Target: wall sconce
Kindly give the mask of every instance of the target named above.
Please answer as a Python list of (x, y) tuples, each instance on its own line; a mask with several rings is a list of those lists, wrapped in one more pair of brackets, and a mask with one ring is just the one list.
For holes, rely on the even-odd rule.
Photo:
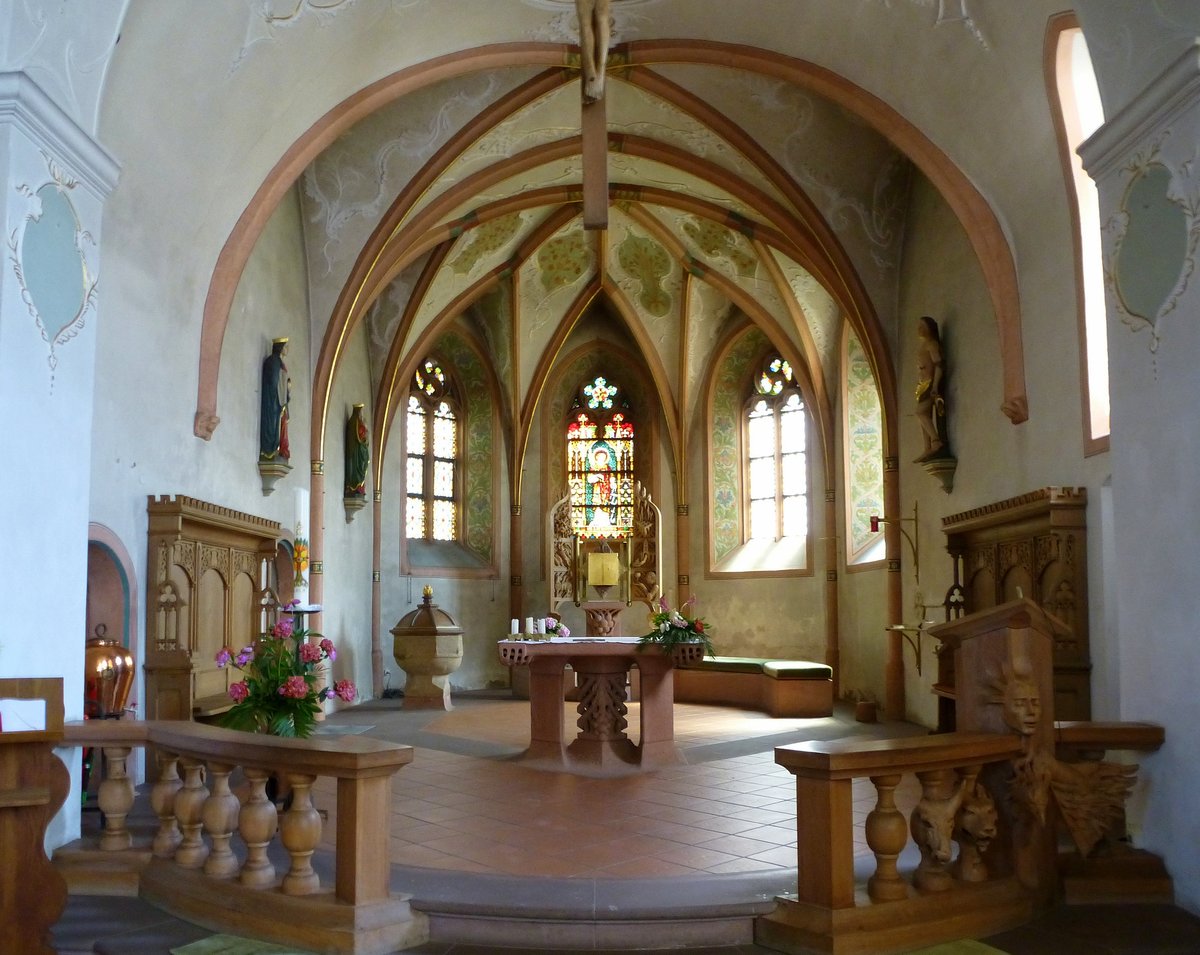
[(886, 627), (885, 632), (898, 632), (914, 651), (916, 662), (916, 671), (919, 677), (922, 672), (922, 636), (926, 629), (936, 621), (930, 620), (924, 620), (915, 627), (897, 624)]
[[(919, 586), (919, 538), (918, 503), (914, 500), (913, 509), (913, 516), (896, 519), (890, 519), (874, 515), (869, 516), (871, 533), (878, 533), (881, 524), (895, 523), (910, 547), (912, 553), (915, 583)], [(911, 536), (903, 526), (903, 522), (911, 522), (913, 526)]]

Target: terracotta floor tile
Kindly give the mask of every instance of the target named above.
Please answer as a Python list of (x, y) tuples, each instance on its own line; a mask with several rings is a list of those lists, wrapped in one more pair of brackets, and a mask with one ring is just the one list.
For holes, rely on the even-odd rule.
[(734, 835), (722, 836), (701, 844), (701, 847), (723, 852), (736, 856), (749, 857), (776, 848), (770, 843)]

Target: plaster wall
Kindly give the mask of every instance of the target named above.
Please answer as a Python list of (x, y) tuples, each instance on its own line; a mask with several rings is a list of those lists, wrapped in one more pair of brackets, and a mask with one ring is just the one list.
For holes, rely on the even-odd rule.
[[(103, 204), (118, 171), (112, 160), (23, 73), (0, 73), (0, 167), (8, 184), (0, 199), (0, 224), (9, 247), (0, 266), (0, 433), (4, 433), (7, 466), (0, 473), (0, 540), (4, 540), (7, 572), (0, 581), (0, 599), (13, 626), (0, 641), (0, 677), (62, 677), (65, 719), (82, 718), (87, 574), (87, 538), (94, 362), (102, 302), (94, 285), (99, 276)], [(70, 799), (47, 833), (51, 845), (60, 843), (79, 827), (79, 802)], [(79, 762), (69, 750), (62, 754), (72, 773), (72, 792), (79, 785)], [(38, 633), (57, 635), (57, 639), (38, 639)], [(52, 204), (63, 213), (52, 220)]]
[[(324, 450), (325, 495), (322, 513), (324, 536), (321, 554), (323, 583), (321, 633), (334, 641), (338, 655), (332, 666), (332, 680), (352, 679), (363, 699), (372, 695), (371, 642), (372, 534), (373, 512), (369, 504), (359, 511), (352, 522), (347, 521), (343, 498), (345, 463), (345, 424), (355, 403), (364, 403), (364, 420), (371, 420), (366, 324), (360, 324), (350, 337), (339, 364), (339, 373), (333, 378)], [(371, 502), (374, 487), (368, 467), (367, 500)]]
[[(941, 604), (953, 577), (941, 524), (942, 517), (1050, 485), (1085, 486), (1089, 493), (1089, 574), (1093, 641), (1102, 633), (1102, 593), (1100, 488), (1109, 473), (1107, 455), (1083, 456), (1076, 315), (1071, 282), (1050, 282), (1041, 269), (1022, 270), (1025, 361), (1029, 373), (1030, 422), (1014, 427), (1000, 412), (994, 398), (999, 394), (998, 331), (980, 272), (963, 232), (940, 197), (923, 178), (914, 185), (901, 287), (900, 411), (901, 517), (912, 518), (914, 501), (919, 511), (919, 584), (908, 543), (901, 543), (905, 623), (945, 619)], [(924, 450), (910, 391), (916, 379), (916, 318), (927, 314), (939, 321), (946, 372), (951, 449), (959, 461), (951, 494), (912, 460)], [(1066, 213), (1061, 201), (1047, 194), (1041, 236), (1030, 228), (1016, 242), (1055, 262), (1065, 275), (1071, 274), (1069, 235), (1059, 235)], [(936, 723), (936, 705), (929, 691), (937, 671), (933, 646), (924, 641), (923, 673), (918, 679), (909, 649), (905, 649), (907, 706), (910, 718), (929, 725)]]
[[(1161, 309), (1139, 321), (1126, 312), (1113, 284), (1108, 288), (1108, 326), (1113, 416), (1112, 471), (1116, 614), (1120, 648), (1114, 663), (1119, 679), (1120, 719), (1161, 722), (1167, 731), (1163, 750), (1141, 761), (1145, 810), (1134, 823), (1134, 841), (1162, 854), (1175, 883), (1176, 901), (1193, 911), (1200, 911), (1200, 863), (1192, 849), (1199, 833), (1193, 808), (1200, 772), (1195, 756), (1200, 710), (1195, 684), (1200, 667), (1195, 631), (1200, 602), (1195, 582), (1195, 562), (1187, 552), (1187, 516), (1200, 491), (1200, 435), (1195, 426), (1195, 409), (1200, 398), (1194, 358), (1200, 353), (1200, 329), (1194, 319), (1200, 306), (1200, 289), (1193, 277), (1200, 224), (1194, 217), (1200, 181), (1194, 162), (1195, 144), (1200, 134), (1200, 67), (1191, 51), (1132, 103), (1132, 112), (1115, 118), (1084, 147), (1085, 164), (1099, 185), (1107, 270), (1120, 285), (1144, 275), (1143, 259), (1176, 264), (1180, 275), (1174, 287), (1164, 286)], [(1166, 206), (1179, 203), (1182, 224), (1153, 221), (1149, 241), (1138, 247), (1139, 259), (1125, 259), (1120, 248), (1131, 230), (1142, 228), (1153, 203), (1129, 200), (1131, 184), (1148, 170), (1150, 156), (1171, 174)], [(1181, 259), (1166, 225), (1186, 228), (1191, 238)]]

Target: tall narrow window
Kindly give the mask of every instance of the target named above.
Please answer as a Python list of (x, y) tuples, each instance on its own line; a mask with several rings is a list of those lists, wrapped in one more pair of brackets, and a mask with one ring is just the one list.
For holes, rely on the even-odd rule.
[(406, 439), (406, 507), (405, 514), (406, 536), (410, 539), (449, 541), (457, 539), (459, 528), (458, 464), (460, 451), (459, 423), (453, 391), (439, 362), (428, 357), (415, 371), (408, 400)]
[(747, 540), (777, 540), (788, 537), (804, 537), (808, 530), (808, 484), (806, 447), (807, 415), (803, 399), (794, 381), (790, 363), (775, 354), (767, 359), (755, 381), (754, 392), (746, 405), (745, 424), (747, 515), (745, 536)]
[(567, 468), (572, 528), (577, 535), (586, 539), (617, 539), (628, 535), (633, 525), (634, 459), (634, 428), (627, 403), (620, 399), (618, 387), (601, 376), (583, 387), (572, 408), (567, 430)]
[(1085, 454), (1107, 451), (1110, 422), (1108, 360), (1098, 193), (1094, 183), (1084, 170), (1077, 151), (1080, 145), (1098, 129), (1104, 119), (1097, 83), (1086, 41), (1074, 15), (1067, 13), (1052, 17), (1048, 28), (1046, 48), (1046, 76), (1073, 221), (1078, 295)]

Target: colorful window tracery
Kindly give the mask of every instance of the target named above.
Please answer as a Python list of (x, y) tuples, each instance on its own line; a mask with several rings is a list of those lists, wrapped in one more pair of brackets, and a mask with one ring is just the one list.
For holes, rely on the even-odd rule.
[(634, 425), (629, 419), (627, 405), (617, 406), (618, 388), (601, 375), (582, 389), (582, 400), (577, 400), (567, 430), (567, 469), (571, 523), (574, 532), (583, 539), (619, 539), (631, 533), (633, 522), (634, 476)]

